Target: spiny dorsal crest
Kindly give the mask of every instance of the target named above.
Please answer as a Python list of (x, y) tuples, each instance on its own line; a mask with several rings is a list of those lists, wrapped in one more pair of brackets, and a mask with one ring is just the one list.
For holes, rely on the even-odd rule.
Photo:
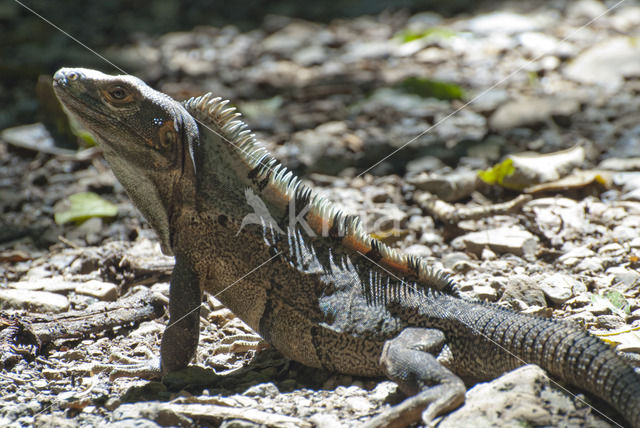
[[(279, 200), (296, 203), (296, 209), (309, 205), (305, 219), (307, 223), (317, 235), (341, 242), (343, 246), (359, 253), (374, 263), (396, 275), (417, 280), (420, 284), (414, 285), (419, 288), (435, 289), (458, 295), (455, 285), (446, 275), (431, 268), (424, 259), (403, 254), (372, 237), (364, 231), (359, 217), (345, 214), (333, 203), (301, 183), (300, 179), (296, 176), (269, 153), (257, 140), (246, 124), (238, 118), (242, 115), (233, 107), (226, 107), (229, 101), (208, 93), (198, 97), (192, 98), (184, 102), (184, 106), (200, 125), (219, 136), (222, 141), (205, 141), (201, 144), (229, 144), (229, 152), (238, 158), (246, 167), (246, 171), (238, 171), (239, 174), (246, 173), (257, 182), (268, 181), (262, 189), (254, 189), (263, 196), (267, 190), (279, 196)], [(386, 289), (382, 294), (399, 292), (399, 290)]]

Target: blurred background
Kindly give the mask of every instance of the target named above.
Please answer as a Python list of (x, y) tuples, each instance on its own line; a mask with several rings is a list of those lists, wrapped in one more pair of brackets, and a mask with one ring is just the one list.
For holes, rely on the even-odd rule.
[[(329, 22), (334, 19), (403, 11), (406, 15), (422, 11), (431, 11), (446, 16), (473, 12), (479, 9), (489, 10), (498, 7), (503, 2), (462, 0), (441, 1), (429, 0), (398, 0), (394, 1), (360, 0), (302, 2), (294, 0), (277, 0), (273, 1), (243, 0), (236, 2), (197, 0), (188, 2), (176, 0), (157, 1), (139, 0), (114, 0), (105, 2), (30, 0), (21, 0), (20, 2), (96, 51), (101, 52), (129, 44), (140, 38), (153, 37), (176, 31), (188, 31), (197, 26), (235, 27), (242, 31), (249, 31), (261, 27), (275, 15), (321, 22)], [(108, 64), (13, 0), (1, 0), (0, 8), (0, 107), (0, 129), (16, 124), (32, 122), (37, 108), (34, 83), (40, 74), (51, 74), (58, 68), (66, 64), (105, 69)], [(135, 67), (127, 71), (131, 73), (140, 73)]]

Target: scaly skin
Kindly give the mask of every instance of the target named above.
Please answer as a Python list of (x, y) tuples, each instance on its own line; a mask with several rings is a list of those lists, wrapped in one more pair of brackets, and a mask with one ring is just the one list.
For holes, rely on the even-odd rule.
[(165, 331), (161, 348), (162, 371), (181, 369), (189, 363), (197, 347), (200, 297), (203, 290), (216, 295), (229, 308), (283, 354), (304, 364), (355, 375), (375, 376), (384, 375), (398, 382), (404, 392), (416, 395), (371, 422), (373, 426), (404, 426), (422, 417), (426, 421), (459, 405), (464, 399), (465, 386), (457, 375), (487, 380), (525, 363), (537, 363), (560, 379), (591, 392), (614, 406), (633, 426), (640, 427), (640, 376), (608, 346), (580, 329), (567, 323), (526, 316), (492, 305), (460, 299), (454, 286), (445, 276), (431, 270), (424, 260), (402, 255), (364, 233), (356, 216), (347, 216), (329, 202), (315, 194), (260, 147), (232, 109), (224, 109), (225, 102), (208, 94), (180, 104), (131, 76), (111, 76), (89, 69), (60, 69), (54, 77), (54, 89), (66, 109), (95, 136), (115, 174), (158, 235), (164, 252), (177, 257), (170, 290), (170, 325)]

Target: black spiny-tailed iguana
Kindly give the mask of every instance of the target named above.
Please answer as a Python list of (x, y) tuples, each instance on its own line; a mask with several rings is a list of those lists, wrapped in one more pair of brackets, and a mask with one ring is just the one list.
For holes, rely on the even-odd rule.
[[(110, 76), (94, 70), (62, 68), (54, 75), (54, 89), (66, 109), (98, 140), (111, 167), (133, 201), (158, 234), (164, 253), (175, 255), (176, 263), (170, 285), (170, 325), (165, 331), (161, 346), (161, 372), (185, 368), (194, 354), (198, 341), (201, 292), (213, 293), (240, 318), (286, 356), (307, 365), (355, 375), (389, 377), (410, 397), (394, 409), (403, 415), (398, 424), (421, 418), (426, 421), (463, 403), (466, 388), (458, 375), (481, 379), (493, 378), (526, 362), (538, 364), (558, 378), (590, 392), (612, 404), (633, 427), (640, 427), (640, 376), (605, 343), (569, 323), (519, 314), (495, 305), (460, 299), (453, 284), (443, 275), (431, 270), (422, 259), (400, 254), (364, 233), (357, 217), (347, 215), (308, 188), (262, 148), (232, 108), (225, 108), (226, 102), (209, 94), (180, 103), (131, 76)], [(290, 218), (303, 220), (292, 224)]]

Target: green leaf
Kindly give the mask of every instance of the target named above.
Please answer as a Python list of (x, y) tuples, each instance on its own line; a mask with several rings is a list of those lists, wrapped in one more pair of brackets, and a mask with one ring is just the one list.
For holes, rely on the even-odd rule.
[(595, 304), (600, 304), (604, 306), (609, 307), (613, 313), (617, 314), (624, 317), (630, 313), (630, 304), (620, 292), (616, 290), (608, 290), (601, 295), (593, 294), (590, 295), (591, 301)]
[[(530, 191), (537, 185), (541, 183), (559, 182), (564, 179), (577, 167), (583, 164), (585, 160), (585, 149), (578, 145), (568, 149), (545, 154), (533, 153), (510, 154), (507, 159), (486, 170), (479, 172), (479, 177), (488, 184), (497, 184), (508, 189)], [(558, 183), (559, 186), (569, 187), (569, 183)], [(602, 176), (600, 180), (606, 184), (606, 177)]]
[(451, 100), (462, 99), (464, 96), (464, 91), (460, 86), (455, 84), (417, 77), (408, 77), (398, 84), (397, 87), (405, 92), (425, 98), (434, 98), (442, 100)]
[(604, 293), (604, 296), (613, 306), (618, 311), (625, 314), (630, 314), (630, 304), (620, 292), (616, 290), (609, 290)]
[(98, 195), (92, 192), (84, 192), (71, 195), (68, 199), (67, 209), (54, 213), (55, 222), (60, 225), (70, 222), (80, 223), (90, 218), (97, 217), (113, 217), (117, 215), (118, 210), (116, 205), (105, 200)]
[(511, 158), (506, 158), (504, 161), (499, 163), (488, 169), (484, 170), (478, 171), (478, 177), (486, 183), (491, 185), (496, 184), (503, 185), (505, 177), (512, 175), (516, 171)]
[(410, 42), (419, 39), (427, 38), (434, 39), (443, 39), (450, 38), (456, 36), (456, 32), (447, 28), (437, 27), (433, 27), (420, 31), (415, 31), (407, 29), (397, 33), (395, 37), (399, 39), (404, 43)]
[(92, 147), (97, 144), (94, 136), (84, 129), (76, 120), (69, 116), (69, 121), (73, 134), (77, 136), (83, 142), (85, 147)]
[(392, 228), (392, 229), (381, 231), (371, 233), (371, 236), (383, 242), (388, 245), (392, 245), (397, 242), (402, 240), (411, 233), (408, 230)]
[(274, 117), (277, 113), (283, 103), (283, 98), (279, 95), (274, 96), (274, 97), (266, 99), (251, 101), (246, 101), (239, 104), (238, 108), (243, 115), (250, 119), (254, 119), (261, 117)]
[(636, 352), (636, 350), (640, 348), (640, 326), (634, 327), (627, 327), (614, 331), (591, 332), (605, 342), (615, 347), (619, 345), (621, 346), (617, 349), (623, 352)]

